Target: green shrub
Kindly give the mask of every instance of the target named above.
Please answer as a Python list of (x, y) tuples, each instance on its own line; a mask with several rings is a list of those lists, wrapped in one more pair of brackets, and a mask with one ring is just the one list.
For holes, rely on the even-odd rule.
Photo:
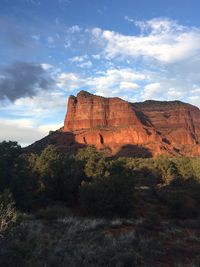
[(40, 155), (31, 154), (27, 156), (27, 162), (31, 173), (31, 170), (37, 183), (37, 189), (35, 193), (36, 197), (34, 199), (40, 204), (45, 205), (49, 201), (60, 201), (73, 202), (76, 197), (78, 193), (78, 189), (81, 182), (85, 177), (84, 173), (83, 168), (79, 161), (72, 157), (65, 155), (58, 150), (55, 146), (49, 145), (42, 151)]
[(79, 150), (77, 156), (76, 154), (76, 159), (80, 162), (82, 162), (84, 166), (84, 171), (86, 176), (89, 177), (95, 177), (106, 176), (107, 172), (107, 166), (106, 159), (103, 153), (96, 150), (95, 147), (91, 146), (88, 146), (88, 147), (80, 149)]
[(133, 177), (126, 172), (124, 174), (114, 175), (108, 177), (98, 178), (93, 179), (91, 182), (84, 182), (80, 188), (80, 199), (81, 205), (85, 208), (92, 214), (100, 216), (116, 216), (114, 215), (122, 216), (130, 214), (133, 210), (134, 198), (134, 181)]
[(191, 158), (191, 163), (194, 171), (195, 173), (195, 175), (199, 182), (200, 180), (200, 157), (192, 159)]
[(155, 169), (157, 169), (159, 173), (160, 177), (162, 177), (162, 183), (167, 184), (171, 183), (174, 179), (176, 179), (178, 175), (178, 171), (174, 162), (167, 157), (165, 156), (160, 156), (156, 158), (155, 159)]
[(195, 172), (193, 168), (192, 161), (190, 158), (186, 157), (180, 157), (182, 158), (178, 158), (174, 160), (175, 164), (176, 164), (176, 168), (178, 169), (179, 176), (184, 180), (190, 179), (195, 177)]

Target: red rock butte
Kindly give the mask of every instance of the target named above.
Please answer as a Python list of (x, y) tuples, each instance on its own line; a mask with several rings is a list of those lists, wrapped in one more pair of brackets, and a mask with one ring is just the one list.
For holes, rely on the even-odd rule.
[(155, 101), (151, 100), (139, 103), (130, 103), (119, 98), (107, 98), (91, 94), (85, 91), (81, 91), (76, 96), (69, 96), (67, 112), (64, 123), (63, 132), (69, 132), (73, 133), (75, 141), (79, 144), (89, 145), (93, 145), (98, 149), (106, 149), (112, 153), (122, 155), (141, 154), (145, 153), (150, 155), (167, 154), (174, 156), (179, 155), (187, 155), (194, 156), (200, 154), (200, 111), (197, 107), (178, 101)]
[(178, 101), (159, 101), (149, 100), (144, 102), (132, 103), (123, 100), (119, 98), (107, 98), (91, 94), (85, 91), (81, 91), (75, 96), (70, 96), (68, 102), (67, 112), (64, 123), (64, 127), (49, 137), (52, 143), (56, 144), (59, 148), (68, 151), (74, 151), (75, 149), (89, 145), (93, 145), (99, 150), (104, 150), (110, 155), (125, 156), (146, 157), (155, 156), (159, 154), (165, 154), (173, 157), (185, 155), (190, 156), (196, 156), (200, 155), (200, 110), (195, 106)]

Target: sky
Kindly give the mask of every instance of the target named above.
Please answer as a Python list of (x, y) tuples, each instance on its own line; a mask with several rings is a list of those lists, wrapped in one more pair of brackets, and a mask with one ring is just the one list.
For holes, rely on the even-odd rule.
[(74, 0), (0, 0), (0, 137), (0, 141), (7, 140), (17, 141), (20, 145), (25, 146), (45, 136), (51, 131), (62, 127), (66, 110), (66, 106), (69, 95), (75, 95), (82, 89), (98, 95), (109, 97), (120, 97), (133, 103), (150, 99), (161, 100), (180, 100), (200, 107), (200, 2), (196, 0)]

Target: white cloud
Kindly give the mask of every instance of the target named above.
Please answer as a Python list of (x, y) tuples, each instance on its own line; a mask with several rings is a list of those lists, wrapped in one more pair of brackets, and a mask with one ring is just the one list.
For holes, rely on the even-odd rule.
[(140, 27), (142, 31), (147, 30), (146, 34), (138, 35), (134, 35), (130, 36), (121, 34), (116, 32), (107, 30), (103, 30), (99, 28), (95, 28), (91, 30), (92, 35), (95, 40), (100, 43), (104, 48), (104, 52), (108, 57), (113, 58), (122, 56), (125, 57), (133, 57), (131, 58), (141, 57), (145, 58), (146, 57), (157, 60), (164, 63), (171, 63), (187, 59), (198, 54), (200, 51), (200, 30), (196, 28), (190, 28), (184, 27), (180, 25), (175, 22), (168, 19), (155, 19), (145, 22), (136, 22), (136, 25)]
[(77, 74), (73, 73), (63, 73), (65, 72), (61, 73), (57, 76), (57, 85), (58, 87), (64, 89), (62, 88), (66, 88), (66, 92), (67, 90), (71, 91), (75, 89), (78, 89), (82, 84), (82, 80)]
[(98, 60), (102, 57), (98, 54), (95, 54), (91, 56), (93, 57), (93, 58), (97, 60)]
[(88, 55), (84, 55), (80, 56), (76, 56), (69, 59), (72, 63), (77, 63), (77, 67), (78, 66), (81, 68), (88, 68), (92, 67), (93, 63), (89, 60), (88, 59)]
[(195, 88), (192, 90), (190, 91), (195, 94), (196, 92), (197, 94), (200, 93), (200, 88)]
[(45, 63), (41, 63), (40, 65), (45, 71), (50, 69), (54, 67), (50, 64)]
[(41, 91), (38, 95), (30, 98), (30, 97), (21, 98), (16, 101), (13, 106), (13, 109), (15, 109), (15, 111), (23, 114), (26, 115), (30, 114), (36, 116), (45, 116), (45, 111), (47, 116), (48, 114), (48, 110), (51, 109), (55, 109), (55, 110), (65, 103), (63, 99), (64, 97), (64, 93), (60, 91), (44, 92)]
[(63, 122), (59, 123), (53, 124), (40, 125), (38, 128), (39, 130), (46, 134), (48, 134), (50, 130), (51, 131), (54, 131), (59, 129), (63, 126)]
[(1, 129), (0, 134), (0, 141), (6, 140), (7, 141), (11, 140), (19, 142), (22, 146), (26, 146), (42, 138), (48, 134), (50, 130), (55, 130), (59, 129), (62, 125), (60, 122), (60, 124), (56, 124), (44, 125), (37, 126), (34, 121), (26, 119), (9, 120), (0, 118)]
[(100, 28), (96, 27), (97, 28), (92, 28), (91, 31), (92, 35), (97, 38), (101, 37), (102, 33), (102, 30)]
[(126, 21), (133, 23), (135, 22), (135, 20), (126, 15), (124, 18)]
[(130, 94), (134, 92), (134, 90), (139, 88), (139, 86), (136, 82), (142, 81), (148, 78), (145, 74), (136, 72), (131, 69), (127, 68), (123, 68), (125, 69), (109, 69), (104, 72), (100, 72), (94, 77), (88, 78), (86, 81), (86, 85), (90, 87), (91, 89), (95, 90), (96, 93), (105, 96), (114, 96), (118, 95), (121, 96), (125, 94)]
[(199, 95), (195, 95), (193, 96), (189, 96), (188, 99), (189, 103), (193, 104), (194, 105), (199, 107), (200, 109), (200, 96)]
[(140, 86), (136, 83), (132, 82), (121, 82), (120, 85), (120, 89), (138, 89), (139, 87)]
[[(105, 67), (116, 69), (118, 66), (127, 65), (131, 70), (132, 66), (136, 66), (140, 74), (145, 75), (145, 79), (137, 82), (138, 88), (132, 97), (128, 96), (131, 99), (143, 100), (148, 99), (171, 100), (177, 99), (182, 101), (194, 103), (200, 107), (200, 102), (197, 101), (200, 87), (200, 76), (199, 72), (200, 66), (200, 28), (184, 26), (175, 21), (165, 18), (158, 18), (147, 21), (136, 21), (126, 15), (125, 19), (133, 23), (140, 28), (140, 34), (134, 35), (125, 35), (113, 31), (96, 28), (90, 30), (92, 37), (91, 39), (99, 49), (98, 53), (105, 62)], [(102, 83), (106, 88), (106, 82), (108, 83), (108, 87), (111, 88), (113, 76), (109, 77), (93, 78), (101, 82), (99, 86), (97, 82), (97, 90), (99, 87), (103, 88)], [(120, 83), (115, 83), (115, 88), (120, 88)], [(123, 84), (123, 79), (121, 76), (121, 88)], [(122, 95), (117, 89), (119, 95)], [(106, 90), (101, 89), (106, 93)]]
[(87, 60), (88, 56), (87, 55), (83, 55), (81, 56), (77, 56), (70, 58), (70, 61), (73, 62), (78, 62), (79, 63), (85, 61), (86, 58)]
[[(195, 89), (191, 90), (192, 86), (192, 84), (191, 83), (186, 81), (186, 79), (182, 73), (181, 75), (181, 66), (180, 69), (180, 73), (174, 73), (172, 70), (172, 73), (168, 73), (162, 74), (158, 72), (159, 73), (149, 73), (149, 81), (151, 82), (145, 85), (143, 90), (141, 90), (140, 95), (140, 99), (143, 100), (151, 99), (162, 100), (168, 100), (166, 101), (175, 100), (180, 100), (186, 102), (192, 103), (190, 97), (196, 94)], [(200, 106), (200, 102), (195, 104)]]
[(159, 94), (163, 88), (162, 88), (160, 83), (151, 83), (149, 84), (144, 87), (143, 98), (146, 99), (157, 99)]
[(76, 33), (77, 33), (81, 31), (83, 29), (77, 25), (74, 25), (72, 26), (68, 28), (67, 27), (67, 32), (69, 33), (73, 33), (71, 34)]
[(153, 18), (153, 19), (146, 21), (134, 21), (133, 19), (134, 24), (139, 27), (142, 31), (143, 33), (146, 31), (148, 33), (155, 34), (157, 35), (159, 33), (163, 34), (174, 32), (182, 32), (187, 31), (187, 27), (185, 27), (179, 24), (174, 20), (171, 20), (167, 18)]
[(93, 66), (91, 65), (93, 65), (91, 61), (89, 60), (90, 61), (86, 61), (78, 65), (80, 68), (89, 68)]
[[(15, 118), (20, 119), (20, 125), (23, 125), (23, 127), (36, 127), (36, 121), (38, 125), (43, 124), (48, 124), (53, 122), (51, 121), (63, 121), (65, 116), (66, 108), (67, 97), (69, 93), (63, 89), (60, 89), (60, 91), (46, 92), (42, 92), (38, 95), (33, 97), (27, 97), (18, 99), (13, 103), (8, 103), (5, 105), (0, 107), (0, 113), (2, 118), (6, 119), (5, 114), (7, 114), (8, 118)], [(14, 130), (12, 133), (14, 137), (15, 135)], [(30, 124), (34, 122), (34, 125)], [(14, 120), (17, 121), (19, 120)]]
[(177, 91), (176, 88), (169, 88), (168, 92), (167, 93), (168, 96), (173, 99), (177, 99), (181, 98), (184, 94), (185, 93), (181, 91)]

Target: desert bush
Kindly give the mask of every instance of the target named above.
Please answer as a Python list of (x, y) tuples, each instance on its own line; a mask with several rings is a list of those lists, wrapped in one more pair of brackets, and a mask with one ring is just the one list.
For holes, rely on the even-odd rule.
[(192, 167), (194, 171), (195, 175), (195, 176), (200, 183), (200, 157), (196, 158), (195, 158), (191, 160)]
[(79, 150), (77, 156), (76, 154), (76, 159), (82, 162), (84, 166), (84, 170), (87, 177), (95, 177), (106, 176), (107, 174), (107, 164), (106, 159), (103, 153), (96, 150), (95, 147), (91, 146), (86, 147), (88, 148), (83, 148)]
[(153, 186), (162, 182), (162, 177), (159, 170), (155, 167), (155, 164), (153, 159), (141, 159), (128, 158), (126, 161), (125, 166), (129, 168), (128, 169), (133, 171), (134, 172), (135, 172), (136, 179), (135, 181), (137, 186)]
[(15, 208), (15, 204), (12, 195), (9, 190), (4, 190), (2, 194), (0, 194), (0, 233), (6, 230), (10, 226), (17, 221), (17, 213)]
[(76, 196), (78, 192), (78, 188), (85, 176), (80, 162), (72, 157), (67, 156), (58, 151), (56, 147), (52, 145), (49, 145), (42, 151), (40, 155), (31, 154), (27, 157), (27, 161), (30, 169), (34, 174), (35, 179), (37, 182), (37, 195), (39, 200), (45, 205), (49, 200), (58, 201), (72, 201)]
[(190, 179), (195, 177), (195, 172), (192, 165), (192, 160), (190, 158), (186, 157), (180, 157), (182, 158), (178, 158), (174, 160), (176, 167), (178, 171), (180, 177), (184, 180)]
[(107, 216), (122, 215), (122, 216), (130, 214), (133, 210), (134, 198), (134, 177), (125, 171), (124, 174), (120, 173), (106, 177), (98, 178), (93, 179), (91, 182), (84, 182), (80, 188), (80, 199), (81, 205), (85, 208), (92, 214), (100, 216)]
[(162, 183), (167, 184), (171, 183), (178, 175), (178, 171), (174, 162), (167, 157), (165, 156), (160, 156), (156, 158), (155, 159), (155, 164), (154, 162), (155, 169), (157, 169), (161, 178), (162, 178)]

